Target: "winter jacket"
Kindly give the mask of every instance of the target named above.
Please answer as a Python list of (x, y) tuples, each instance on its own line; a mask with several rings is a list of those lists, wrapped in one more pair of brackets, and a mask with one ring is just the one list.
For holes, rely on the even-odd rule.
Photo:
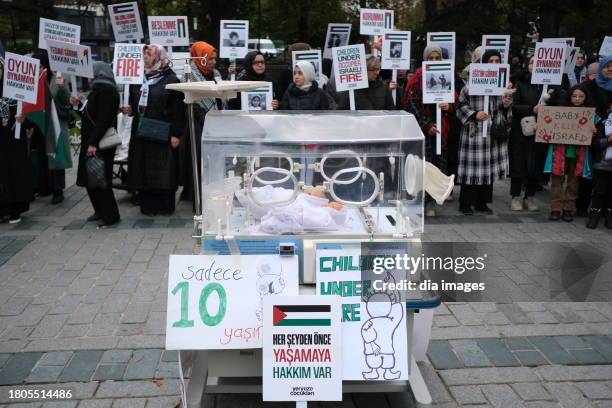
[[(376, 79), (375, 81), (370, 81), (368, 88), (359, 89), (354, 91), (355, 99), (355, 108), (358, 110), (395, 110), (395, 105), (388, 84), (380, 79)], [(343, 92), (339, 99), (338, 108), (340, 110), (350, 110), (350, 105), (348, 92)]]
[(301, 90), (292, 83), (288, 88), (284, 95), (280, 105), (280, 110), (328, 110), (333, 106), (333, 102), (330, 96), (323, 90), (319, 88), (317, 83), (315, 80), (308, 91)]

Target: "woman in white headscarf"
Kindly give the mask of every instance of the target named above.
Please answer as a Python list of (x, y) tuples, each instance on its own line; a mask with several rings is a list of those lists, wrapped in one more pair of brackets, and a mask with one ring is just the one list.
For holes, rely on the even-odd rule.
[(333, 109), (334, 104), (330, 96), (323, 90), (319, 87), (315, 77), (315, 69), (313, 64), (308, 61), (298, 61), (294, 68), (293, 82), (288, 88), (284, 95), (280, 105), (280, 110), (326, 110)]

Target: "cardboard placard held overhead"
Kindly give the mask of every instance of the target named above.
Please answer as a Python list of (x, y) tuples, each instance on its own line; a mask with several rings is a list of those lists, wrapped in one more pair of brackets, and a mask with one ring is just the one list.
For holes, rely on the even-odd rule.
[(333, 65), (337, 92), (366, 88), (369, 87), (367, 73), (365, 48), (363, 44), (358, 44), (341, 47), (332, 48), (332, 53)]
[(114, 51), (113, 68), (115, 79), (118, 84), (142, 84), (144, 77), (143, 44), (133, 44), (129, 43), (125, 44), (116, 43)]
[(538, 112), (537, 127), (535, 141), (541, 143), (565, 144), (589, 146), (593, 135), (593, 121), (595, 114), (595, 108), (541, 106)]
[(350, 35), (352, 24), (329, 23), (328, 26), (325, 43), (323, 55), (324, 58), (331, 58), (331, 48), (345, 46), (349, 44)]
[(226, 58), (233, 59), (244, 58), (248, 51), (249, 27), (249, 20), (221, 20), (220, 25), (220, 58)]
[(410, 70), (411, 45), (411, 31), (390, 31), (383, 34), (381, 69), (401, 69)]
[(133, 40), (140, 40), (144, 38), (143, 30), (137, 2), (125, 2), (127, 3), (114, 4), (108, 5), (108, 10), (113, 30), (114, 36), (116, 42), (121, 42)]
[(286, 257), (267, 255), (171, 255), (169, 266), (166, 335), (166, 350), (230, 349), (260, 348), (262, 344), (263, 312), (263, 299), (268, 296), (298, 294), (298, 256)]
[(393, 30), (394, 26), (394, 10), (385, 10), (362, 8), (360, 11), (360, 34), (365, 35), (381, 35), (388, 30)]
[(266, 110), (272, 110), (273, 91), (272, 84), (273, 83), (267, 82), (266, 86), (250, 91), (245, 91), (241, 92), (241, 105), (243, 110), (253, 111)]
[(38, 48), (47, 49), (47, 40), (53, 40), (73, 44), (80, 44), (80, 39), (81, 27), (77, 25), (62, 22), (43, 18), (40, 18), (39, 25), (39, 35)]
[(434, 44), (438, 45), (442, 50), (443, 55), (442, 56), (442, 60), (454, 60), (455, 52), (455, 48), (456, 36), (455, 32), (432, 32), (427, 34), (427, 46)]
[(90, 47), (77, 44), (72, 44), (63, 42), (55, 41), (48, 39), (47, 42), (50, 67), (52, 71), (88, 78), (93, 78), (93, 61)]
[(154, 43), (169, 47), (176, 46), (189, 46), (189, 39), (188, 18), (185, 16), (148, 16), (149, 42)]
[(263, 369), (263, 401), (342, 401), (342, 339), (340, 298), (336, 296), (303, 296), (283, 296), (267, 297), (264, 302), (264, 340), (262, 357)]
[(321, 68), (322, 64), (321, 51), (319, 50), (306, 50), (302, 51), (292, 51), (292, 67), (295, 67), (296, 63), (300, 61), (307, 61), (313, 64), (315, 71), (315, 75), (316, 79), (320, 84), (321, 78)]
[(482, 35), (482, 46), (486, 49), (494, 49), (500, 52), (502, 56), (501, 63), (506, 64), (508, 63), (509, 54), (510, 46), (510, 35)]
[(607, 56), (612, 55), (612, 36), (605, 36), (602, 42), (599, 52), (599, 56)]
[(454, 103), (455, 99), (454, 80), (454, 61), (423, 61), (422, 70), (422, 79), (423, 103)]
[(536, 43), (531, 81), (531, 84), (560, 85), (562, 81), (562, 77), (565, 67), (565, 60), (567, 49), (567, 45), (562, 43), (547, 42), (549, 43), (540, 42)]
[(8, 98), (14, 99), (18, 101), (34, 104), (37, 102), (38, 90), (38, 82), (40, 71), (40, 60), (8, 52), (5, 55), (3, 82), (3, 91), (2, 96)]
[(477, 64), (473, 63), (470, 65), (469, 90), (469, 95), (474, 96), (480, 95), (483, 96), (499, 96), (503, 95), (510, 77), (510, 68), (508, 64)]

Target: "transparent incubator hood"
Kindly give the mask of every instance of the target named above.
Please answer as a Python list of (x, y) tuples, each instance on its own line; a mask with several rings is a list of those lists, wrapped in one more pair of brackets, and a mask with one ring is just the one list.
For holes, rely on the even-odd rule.
[(271, 112), (213, 111), (207, 114), (202, 135), (202, 181), (203, 235), (209, 239), (266, 238), (284, 236), (311, 238), (329, 238), (368, 239), (413, 237), (423, 232), (423, 173), (424, 137), (413, 115), (403, 112), (362, 111), (298, 112)]

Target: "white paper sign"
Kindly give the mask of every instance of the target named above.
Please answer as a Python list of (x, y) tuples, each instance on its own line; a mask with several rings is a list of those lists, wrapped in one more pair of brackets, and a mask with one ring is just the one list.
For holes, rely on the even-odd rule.
[(434, 44), (438, 45), (442, 50), (442, 59), (445, 60), (449, 59), (454, 61), (456, 36), (455, 32), (432, 32), (427, 34), (427, 46)]
[(114, 36), (116, 42), (121, 42), (133, 40), (140, 40), (144, 38), (144, 35), (137, 2), (129, 2), (124, 3), (108, 5), (108, 10), (113, 30)]
[(455, 99), (454, 82), (454, 61), (423, 61), (422, 70), (422, 79), (423, 103), (454, 103)]
[(501, 63), (506, 64), (508, 63), (509, 52), (510, 48), (510, 35), (482, 35), (482, 46), (486, 49), (494, 49), (500, 52), (502, 58)]
[(188, 18), (185, 16), (148, 16), (149, 42), (171, 47), (172, 46), (189, 46), (189, 39)]
[(76, 44), (80, 44), (80, 36), (81, 28), (80, 26), (53, 20), (42, 18), (40, 18), (39, 25), (39, 37), (38, 48), (47, 49), (47, 40), (52, 40)]
[(266, 298), (264, 302), (264, 340), (262, 357), (263, 369), (263, 401), (342, 401), (342, 339), (340, 298), (336, 296), (276, 296)]
[(381, 69), (410, 69), (411, 45), (411, 31), (390, 31), (383, 34)]
[(336, 87), (338, 92), (359, 89), (368, 87), (368, 83), (366, 62), (365, 49), (363, 44), (332, 48), (332, 56)]
[(362, 8), (360, 11), (360, 34), (365, 35), (381, 35), (388, 30), (393, 30), (394, 26), (394, 10), (385, 10)]
[(113, 68), (115, 79), (118, 84), (142, 84), (144, 77), (143, 44), (122, 44), (116, 43), (114, 51)]
[(263, 310), (263, 298), (273, 295), (298, 295), (298, 256), (286, 257), (266, 255), (171, 255), (168, 282), (167, 319), (166, 332), (166, 349), (175, 350), (260, 348), (262, 344)]
[(564, 69), (564, 73), (568, 74), (569, 75), (575, 75), (574, 71), (576, 64), (578, 55), (580, 51), (580, 47), (568, 47), (567, 49), (567, 53), (565, 61)]
[(243, 110), (255, 111), (262, 110), (272, 110), (273, 91), (272, 84), (268, 81), (266, 86), (252, 90), (254, 91), (241, 92), (241, 105)]
[(510, 68), (508, 64), (474, 64), (470, 64), (469, 94), (473, 96), (479, 95), (490, 96), (500, 96), (504, 94), (504, 91), (509, 80)]
[(320, 84), (321, 78), (321, 68), (322, 64), (321, 51), (319, 50), (306, 50), (302, 51), (292, 51), (292, 67), (295, 67), (296, 63), (300, 61), (307, 61), (313, 64), (315, 71), (315, 75), (316, 79)]
[(562, 81), (562, 77), (565, 67), (565, 58), (567, 50), (567, 45), (565, 44), (550, 42), (540, 42), (536, 44), (534, 56), (533, 68), (531, 82), (533, 84), (560, 85)]
[(249, 20), (221, 20), (220, 25), (220, 57), (232, 59), (244, 58), (248, 51), (249, 25)]
[(599, 51), (599, 56), (608, 56), (612, 55), (612, 36), (605, 36), (602, 42), (602, 44)]
[(93, 61), (90, 47), (77, 44), (72, 44), (55, 41), (48, 39), (47, 43), (50, 67), (52, 71), (88, 78), (93, 78)]
[(37, 102), (38, 88), (38, 83), (40, 68), (40, 61), (34, 58), (23, 56), (6, 51), (5, 58), (3, 81), (3, 90), (2, 97), (11, 98), (23, 102), (34, 104)]
[(542, 42), (560, 43), (564, 43), (571, 47), (575, 46), (575, 38), (565, 37), (563, 38), (546, 38), (542, 39)]
[[(342, 299), (342, 324), (343, 380), (404, 380), (408, 378), (407, 338), (405, 304), (401, 299), (399, 292), (379, 293), (372, 288), (374, 279), (381, 280), (383, 276), (375, 275), (372, 280), (363, 280), (360, 262), (361, 258), (361, 246), (355, 246), (339, 249), (318, 249), (316, 253), (316, 266), (317, 294), (321, 296), (331, 296), (340, 295)], [(405, 280), (405, 271), (390, 276), (386, 282)]]
[(345, 46), (349, 44), (350, 35), (352, 24), (347, 24), (329, 23), (328, 26), (325, 43), (323, 55), (324, 58), (332, 58), (331, 49), (337, 47)]

